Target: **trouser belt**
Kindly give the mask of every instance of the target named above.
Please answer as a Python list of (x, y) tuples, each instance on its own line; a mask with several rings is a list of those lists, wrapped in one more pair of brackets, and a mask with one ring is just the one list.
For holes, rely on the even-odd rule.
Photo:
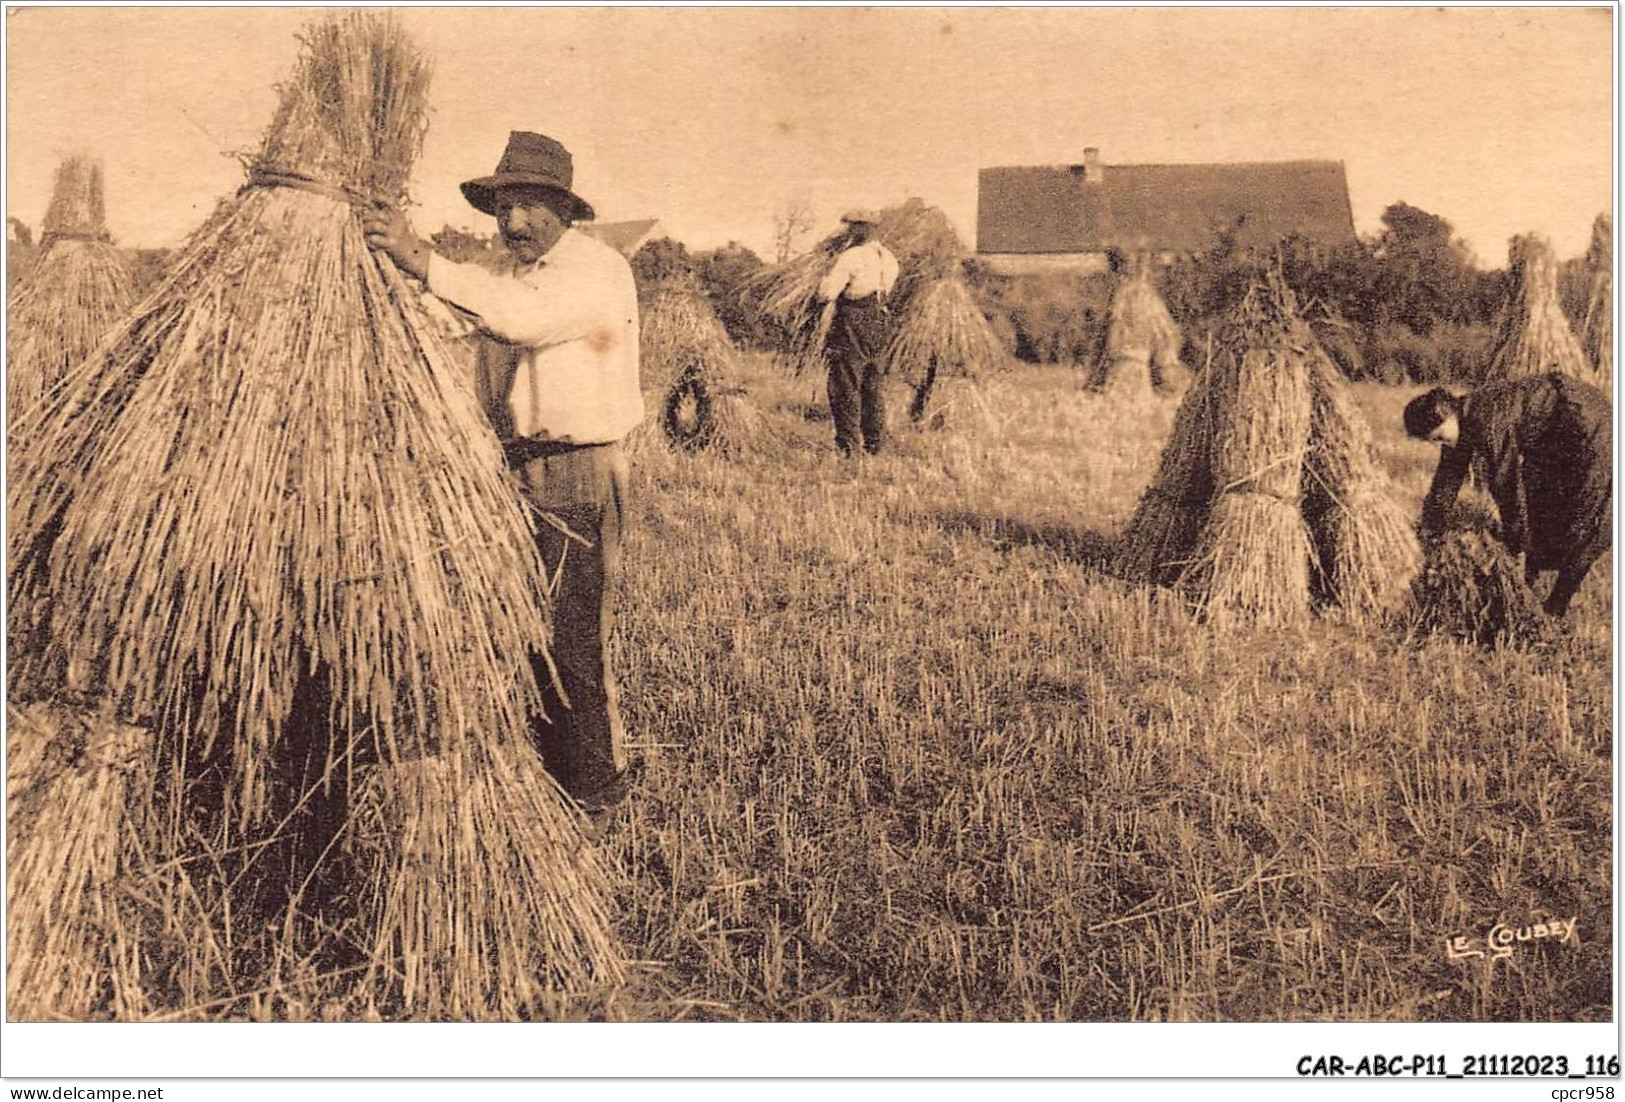
[(526, 437), (504, 440), (502, 444), (507, 464), (511, 467), (518, 468), (538, 458), (559, 456), (594, 448), (608, 447), (608, 443), (579, 444)]

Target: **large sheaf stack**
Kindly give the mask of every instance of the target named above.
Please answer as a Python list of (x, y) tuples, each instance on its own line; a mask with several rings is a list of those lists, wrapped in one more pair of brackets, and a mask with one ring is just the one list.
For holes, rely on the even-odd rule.
[[(11, 1009), (27, 1016), (108, 1014), (139, 999), (19, 983), (72, 970), (29, 911), (76, 897), (72, 885), (110, 884), (104, 853), (142, 852), (145, 865), (211, 874), (144, 887), (149, 912), (198, 915), (193, 942), (228, 944), (238, 956), (208, 964), (222, 973), (270, 965), (240, 959), (271, 924), (293, 945), (323, 929), (365, 958), (379, 1012), (437, 1018), (514, 1017), (561, 991), (620, 976), (603, 903), (610, 888), (563, 796), (549, 780), (527, 734), (542, 697), (526, 659), (547, 637), (546, 576), (496, 442), (410, 284), (364, 244), (357, 209), (374, 201), (400, 202), (425, 129), (428, 65), (390, 17), (368, 13), (325, 18), (305, 31), (300, 59), (242, 190), (189, 239), (165, 282), (30, 419), (36, 446), (15, 459), (8, 495), (14, 553), (9, 578), (13, 700), (73, 700), (99, 721), (100, 742), (138, 726), (144, 746), (126, 784), (90, 784), (66, 768), (43, 775), (45, 805), (94, 788), (98, 802), (53, 836), (43, 821), (11, 833)], [(98, 768), (76, 735), (40, 723), (33, 757)], [(156, 983), (162, 954), (146, 944), (108, 943), (75, 951), (124, 955), (125, 972)], [(18, 880), (18, 864), (49, 869), (44, 879)], [(128, 861), (110, 877), (140, 876), (142, 865)], [(54, 912), (56, 922), (95, 922)]]
[(1100, 352), (1091, 368), (1088, 385), (1091, 389), (1116, 394), (1145, 394), (1166, 377), (1181, 370), (1180, 354), (1183, 338), (1166, 305), (1152, 283), (1149, 260), (1142, 256), (1130, 261), (1117, 280), (1109, 307), (1107, 328)]
[(111, 242), (105, 220), (103, 175), (100, 165), (83, 156), (66, 159), (56, 170), (52, 195), (43, 223), (42, 250), (32, 268), (14, 290), (7, 308), (7, 395), (14, 416), (42, 401), (95, 347), (132, 304), (133, 289), (129, 268)]
[[(886, 353), (888, 371), (914, 388), (910, 414), (917, 421), (925, 418), (937, 381), (944, 376), (975, 377), (1008, 364), (1007, 355), (964, 281), (963, 266), (968, 253), (944, 214), (915, 197), (881, 212), (875, 235), (898, 259), (899, 277), (886, 303), (894, 323), (893, 339)], [(798, 369), (820, 368), (833, 311), (815, 300), (816, 287), (841, 249), (845, 234), (835, 234), (802, 256), (762, 271), (752, 280), (760, 294), (761, 310), (787, 334), (787, 352)]]
[(1581, 334), (1583, 345), (1597, 374), (1604, 383), (1611, 384), (1613, 360), (1612, 275), (1612, 226), (1610, 216), (1604, 214), (1595, 219), (1591, 243), (1587, 255), (1587, 267), (1591, 275), (1589, 296)]
[(654, 285), (642, 298), (640, 328), (640, 362), (645, 386), (662, 393), (661, 426), (668, 442), (686, 450), (712, 449), (725, 454), (746, 454), (770, 448), (777, 438), (748, 399), (740, 381), (739, 352), (696, 281), (689, 275), (677, 274)]
[(1211, 622), (1244, 621), (1277, 626), (1301, 621), (1315, 607), (1336, 606), (1357, 619), (1399, 607), (1420, 561), (1417, 543), (1371, 450), (1369, 431), (1333, 366), (1296, 310), (1295, 298), (1277, 275), (1250, 287), (1215, 337), (1212, 361), (1186, 393), (1155, 477), (1126, 528), (1123, 546), (1124, 569), (1132, 578), (1182, 586)]
[(1536, 235), (1513, 237), (1509, 249), (1509, 266), (1513, 284), (1484, 380), (1485, 384), (1556, 371), (1593, 383), (1599, 379), (1563, 311), (1557, 288), (1557, 264), (1550, 244)]

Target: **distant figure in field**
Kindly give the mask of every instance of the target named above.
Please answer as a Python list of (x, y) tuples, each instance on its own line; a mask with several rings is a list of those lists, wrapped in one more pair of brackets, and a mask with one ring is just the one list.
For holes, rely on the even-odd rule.
[(1558, 578), (1544, 606), (1549, 614), (1561, 617), (1593, 564), (1611, 545), (1612, 499), (1611, 406), (1605, 395), (1590, 385), (1563, 374), (1551, 373), (1492, 384), (1462, 398), (1438, 387), (1409, 402), (1403, 414), (1408, 435), (1445, 445), (1420, 518), (1423, 537), (1440, 533), (1469, 469), (1478, 461), (1500, 515), (1503, 540), (1511, 552), (1524, 557), (1526, 580), (1532, 584), (1540, 570), (1557, 570)]
[(863, 448), (870, 454), (877, 454), (883, 446), (885, 427), (882, 387), (884, 376), (883, 360), (891, 329), (886, 300), (898, 277), (899, 266), (894, 254), (875, 238), (878, 214), (856, 209), (843, 215), (848, 241), (817, 288), (816, 297), (822, 303), (834, 303), (834, 314), (826, 344), (829, 374), (828, 393), (837, 449), (848, 457), (854, 453), (861, 433)]

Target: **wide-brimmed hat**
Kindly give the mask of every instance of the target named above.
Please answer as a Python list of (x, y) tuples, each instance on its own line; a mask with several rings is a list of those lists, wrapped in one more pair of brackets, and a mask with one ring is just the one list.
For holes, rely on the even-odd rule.
[(565, 197), (572, 207), (571, 221), (591, 221), (595, 216), (592, 206), (573, 191), (573, 161), (570, 153), (561, 143), (544, 135), (521, 131), (510, 132), (508, 143), (494, 174), (465, 182), (460, 186), (465, 198), (477, 209), (486, 214), (497, 215), (497, 196), (501, 189), (512, 187), (537, 187), (549, 189)]
[(841, 222), (849, 224), (864, 223), (874, 225), (879, 223), (880, 217), (876, 211), (869, 209), (850, 209), (842, 215)]

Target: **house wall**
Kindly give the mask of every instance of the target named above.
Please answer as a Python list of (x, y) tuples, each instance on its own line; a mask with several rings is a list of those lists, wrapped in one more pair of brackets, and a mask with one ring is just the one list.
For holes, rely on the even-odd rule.
[(1107, 258), (1105, 252), (1091, 253), (1009, 254), (989, 253), (979, 253), (977, 259), (987, 264), (990, 269), (1002, 275), (1029, 275), (1061, 272), (1087, 274), (1101, 273), (1107, 270)]

